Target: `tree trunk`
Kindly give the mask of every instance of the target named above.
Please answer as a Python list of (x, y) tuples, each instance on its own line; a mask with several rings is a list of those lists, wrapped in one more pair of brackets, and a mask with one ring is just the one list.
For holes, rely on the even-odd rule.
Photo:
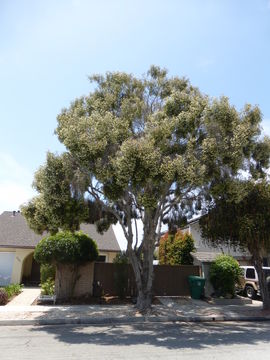
[(270, 294), (269, 292), (267, 280), (264, 272), (262, 268), (263, 266), (263, 262), (260, 256), (256, 256), (255, 258), (254, 256), (254, 262), (255, 268), (257, 272), (259, 281), (260, 292), (262, 297), (263, 303), (263, 309), (266, 310), (270, 310)]
[(55, 294), (57, 299), (60, 300), (67, 300), (73, 297), (74, 295), (74, 291), (76, 283), (79, 277), (78, 270), (78, 265), (64, 264), (57, 264), (56, 267), (55, 289)]
[(128, 249), (129, 256), (134, 271), (137, 289), (137, 299), (136, 306), (141, 313), (145, 313), (151, 309), (152, 297), (152, 287), (154, 274), (153, 271), (153, 261), (154, 253), (155, 235), (154, 231), (150, 231), (152, 232), (144, 233), (144, 236), (142, 248), (142, 252), (138, 254), (130, 247)]
[(153, 251), (150, 247), (144, 251), (143, 252), (143, 263), (141, 275), (141, 285), (139, 289), (138, 287), (138, 294), (136, 306), (140, 312), (146, 312), (151, 309), (152, 297), (152, 287), (154, 274), (153, 271), (153, 255), (154, 249)]

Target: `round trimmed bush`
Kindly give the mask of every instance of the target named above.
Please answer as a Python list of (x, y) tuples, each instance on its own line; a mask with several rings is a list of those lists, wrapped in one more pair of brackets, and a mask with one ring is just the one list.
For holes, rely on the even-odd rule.
[(87, 235), (82, 232), (76, 232), (74, 233), (67, 231), (63, 232), (58, 232), (57, 234), (50, 236), (44, 238), (40, 241), (35, 250), (34, 257), (37, 262), (44, 264), (54, 264), (58, 263), (67, 264), (75, 264), (79, 265), (88, 262), (92, 262), (98, 258), (98, 250), (96, 242)]
[(217, 296), (233, 297), (235, 294), (235, 286), (240, 280), (241, 274), (242, 276), (242, 271), (238, 263), (232, 256), (226, 255), (221, 255), (210, 265), (210, 280), (215, 290)]

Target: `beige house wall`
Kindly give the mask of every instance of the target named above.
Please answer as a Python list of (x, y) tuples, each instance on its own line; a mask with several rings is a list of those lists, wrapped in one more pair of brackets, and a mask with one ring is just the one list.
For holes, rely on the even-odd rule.
[(115, 258), (118, 252), (101, 251), (100, 252), (99, 250), (99, 255), (102, 256), (106, 256), (106, 261), (104, 262), (107, 262), (112, 263), (114, 258)]
[[(11, 283), (21, 283), (23, 274), (23, 271), (24, 261), (27, 257), (29, 255), (35, 251), (32, 249), (16, 249), (15, 257), (13, 267)], [(30, 265), (28, 264), (27, 264), (28, 266)]]
[(1, 246), (0, 251), (1, 252), (16, 252), (16, 249), (14, 248), (2, 248)]

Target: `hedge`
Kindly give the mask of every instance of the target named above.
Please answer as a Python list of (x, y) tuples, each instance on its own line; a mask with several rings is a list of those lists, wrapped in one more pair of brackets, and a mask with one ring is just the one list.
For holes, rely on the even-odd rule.
[(75, 233), (67, 231), (63, 232), (61, 231), (54, 235), (43, 238), (38, 244), (35, 250), (34, 257), (36, 261), (42, 264), (55, 264), (59, 263), (66, 264), (78, 264), (78, 265), (93, 261), (98, 258), (98, 250), (96, 242), (87, 235), (80, 231)]

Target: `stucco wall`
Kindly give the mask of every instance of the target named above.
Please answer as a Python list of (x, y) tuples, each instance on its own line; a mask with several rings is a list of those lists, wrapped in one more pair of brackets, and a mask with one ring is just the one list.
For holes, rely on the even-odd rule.
[(215, 247), (208, 244), (202, 239), (201, 234), (200, 227), (198, 222), (194, 222), (189, 225), (189, 233), (193, 236), (195, 243), (195, 247), (198, 253), (199, 252), (209, 252), (213, 253), (220, 252), (226, 254), (228, 254), (236, 258), (245, 257), (249, 259), (250, 255), (248, 252), (243, 252), (240, 250), (235, 249), (226, 245)]
[(220, 252), (220, 248), (215, 248), (205, 243), (201, 236), (201, 234), (200, 227), (198, 223), (193, 223), (189, 225), (189, 231), (193, 238), (195, 243), (195, 247), (198, 252), (216, 252)]
[(101, 251), (99, 251), (99, 255), (102, 256), (106, 256), (106, 262), (112, 263), (113, 261), (113, 260), (117, 254), (117, 252)]
[(204, 291), (204, 295), (207, 297), (211, 296), (213, 294), (214, 290), (214, 289), (210, 281), (210, 269), (211, 263), (202, 263), (201, 266), (202, 272), (202, 276), (206, 279)]
[[(16, 251), (13, 268), (12, 277), (12, 283), (19, 283), (22, 281), (23, 271), (24, 261), (27, 257), (29, 255), (32, 253), (33, 253), (33, 249), (16, 249)], [(29, 264), (26, 264), (26, 267), (29, 267)], [(31, 267), (30, 270), (31, 272)]]

